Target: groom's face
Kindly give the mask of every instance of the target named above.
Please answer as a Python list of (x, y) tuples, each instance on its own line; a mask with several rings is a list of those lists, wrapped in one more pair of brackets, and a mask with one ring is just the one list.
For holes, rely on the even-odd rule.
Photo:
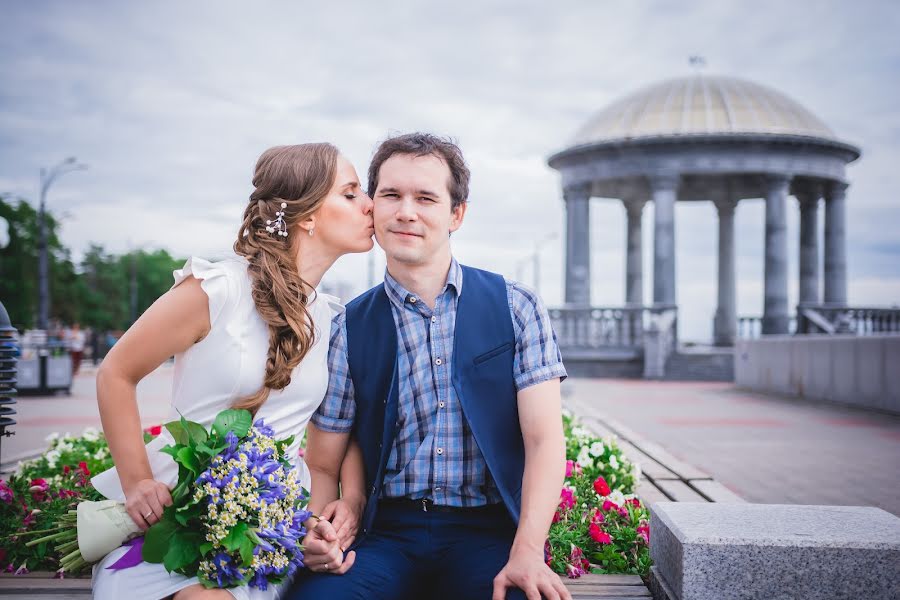
[(373, 195), (374, 208), (373, 212), (377, 241), (389, 258), (403, 264), (414, 265), (426, 265), (435, 260), (443, 260), (449, 252), (449, 233), (457, 230), (462, 223), (465, 210), (465, 203), (452, 210), (452, 201), (448, 188), (451, 173), (445, 162), (435, 155), (417, 156), (397, 153), (385, 161), (379, 169), (378, 186)]

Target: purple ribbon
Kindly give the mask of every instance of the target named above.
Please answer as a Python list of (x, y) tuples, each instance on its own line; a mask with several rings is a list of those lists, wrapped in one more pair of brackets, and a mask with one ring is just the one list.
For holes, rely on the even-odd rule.
[(113, 564), (106, 569), (119, 570), (133, 567), (142, 562), (142, 549), (144, 537), (136, 537), (123, 544), (123, 547), (130, 547), (128, 551)]

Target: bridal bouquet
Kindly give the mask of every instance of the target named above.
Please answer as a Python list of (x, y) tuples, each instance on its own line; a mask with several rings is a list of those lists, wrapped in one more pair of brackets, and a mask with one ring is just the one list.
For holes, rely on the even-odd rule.
[(163, 564), (168, 571), (196, 577), (207, 587), (227, 588), (246, 584), (263, 590), (288, 578), (302, 565), (303, 555), (299, 542), (306, 533), (303, 523), (311, 516), (306, 510), (307, 494), (300, 486), (285, 452), (294, 439), (275, 440), (273, 430), (260, 419), (253, 424), (251, 414), (244, 410), (225, 410), (218, 415), (208, 432), (201, 424), (182, 419), (165, 424), (175, 442), (161, 450), (171, 455), (179, 465), (178, 483), (172, 491), (173, 505), (166, 507), (162, 519), (148, 529), (143, 537), (121, 503), (111, 500), (96, 502), (84, 501), (60, 519), (56, 526), (27, 545), (53, 540), (62, 556), (61, 563), (64, 571), (78, 571), (126, 543), (131, 549), (110, 568), (123, 569), (144, 561)]

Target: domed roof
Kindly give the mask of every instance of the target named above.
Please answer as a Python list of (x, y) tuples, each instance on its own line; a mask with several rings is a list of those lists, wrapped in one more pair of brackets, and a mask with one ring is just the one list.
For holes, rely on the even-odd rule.
[(723, 76), (704, 76), (700, 74), (668, 80), (649, 86), (616, 101), (590, 119), (575, 135), (572, 144), (577, 146), (619, 140), (654, 137), (737, 134), (773, 134), (814, 137), (836, 140), (834, 132), (807, 109), (778, 91), (746, 80)]

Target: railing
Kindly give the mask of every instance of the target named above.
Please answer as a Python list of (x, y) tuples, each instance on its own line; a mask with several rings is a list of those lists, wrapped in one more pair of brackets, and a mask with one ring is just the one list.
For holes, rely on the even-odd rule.
[(823, 304), (801, 304), (798, 308), (798, 332), (812, 334), (820, 333), (831, 334), (847, 334), (863, 336), (881, 333), (889, 333), (900, 332), (900, 307), (887, 308), (855, 307), (838, 306)]
[(636, 306), (614, 307), (581, 307), (570, 306), (549, 309), (550, 317), (561, 349), (581, 351), (608, 349), (626, 349), (643, 350), (645, 331), (650, 324), (654, 316), (674, 307), (663, 306), (653, 307)]
[[(790, 319), (789, 334), (841, 334), (862, 336), (875, 334), (900, 332), (900, 307), (886, 308), (852, 307), (823, 304), (802, 304), (797, 306), (797, 316)], [(762, 331), (762, 317), (738, 317), (737, 337), (743, 339), (758, 338)]]

